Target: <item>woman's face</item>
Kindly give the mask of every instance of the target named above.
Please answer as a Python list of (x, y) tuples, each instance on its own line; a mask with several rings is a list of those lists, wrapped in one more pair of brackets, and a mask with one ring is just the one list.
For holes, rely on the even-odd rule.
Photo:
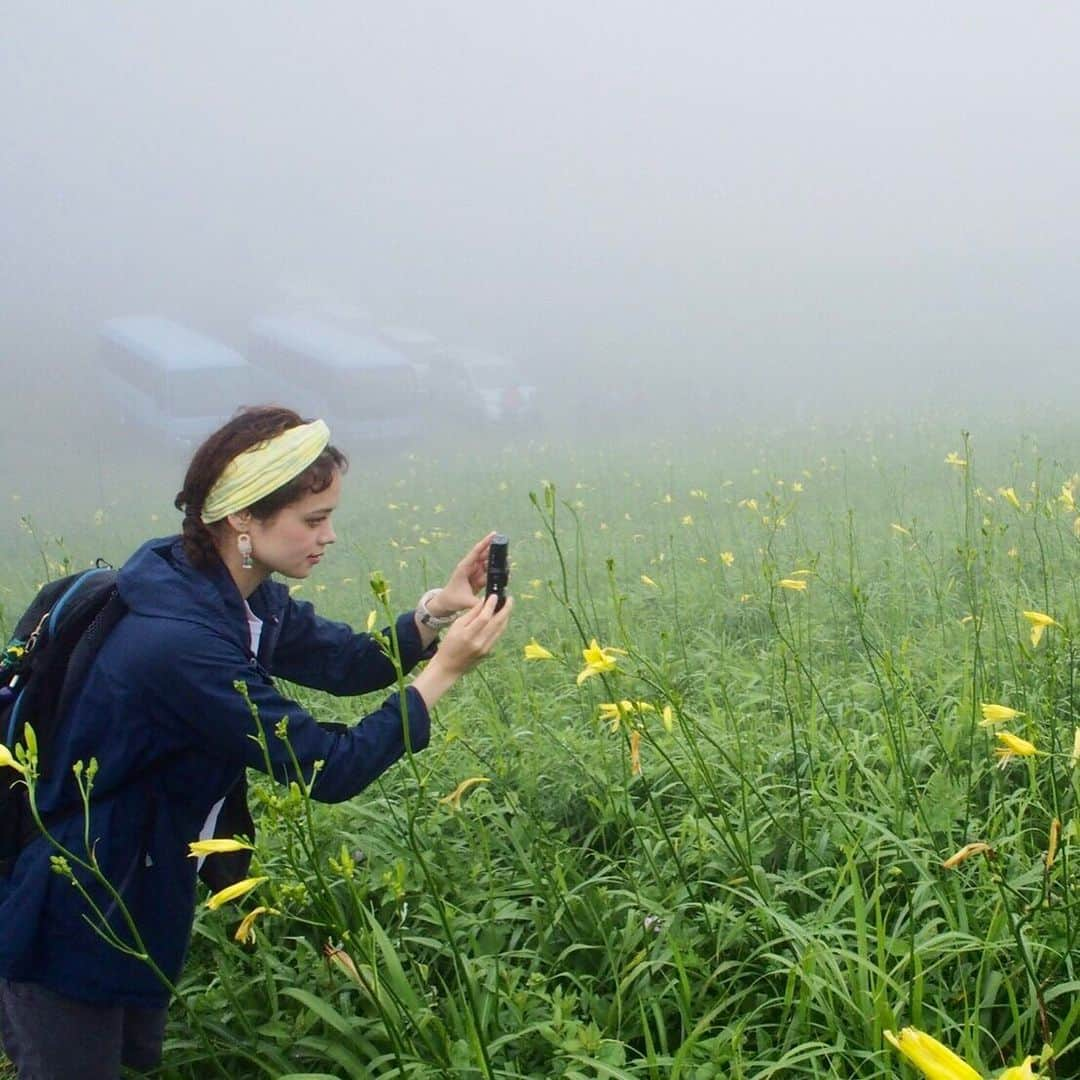
[(293, 578), (306, 578), (319, 561), (328, 545), (337, 540), (330, 520), (340, 498), (341, 474), (335, 470), (330, 486), (321, 492), (310, 494), (278, 511), (273, 517), (264, 521), (252, 517), (249, 529), (256, 566)]

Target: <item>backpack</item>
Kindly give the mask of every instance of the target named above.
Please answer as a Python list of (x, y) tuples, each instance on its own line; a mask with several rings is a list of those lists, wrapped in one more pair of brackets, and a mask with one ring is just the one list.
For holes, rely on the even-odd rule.
[[(127, 610), (116, 586), (117, 571), (99, 559), (94, 568), (50, 582), (41, 588), (14, 628), (13, 635), (0, 658), (0, 738), (14, 756), (16, 745), (24, 742), (26, 724), (32, 725), (37, 741), (39, 779), (48, 779), (53, 766), (51, 755), (58, 726), (85, 680), (86, 675), (105, 638)], [(0, 876), (8, 876), (21, 849), (39, 833), (31, 814), (26, 788), (15, 769), (0, 766)]]
[[(0, 739), (14, 757), (16, 745), (25, 742), (25, 726), (30, 723), (36, 736), (39, 781), (51, 776), (53, 746), (56, 735), (106, 637), (128, 610), (116, 587), (117, 571), (99, 559), (93, 568), (44, 585), (15, 626), (12, 637), (0, 658)], [(22, 849), (40, 834), (30, 809), (27, 790), (17, 771), (0, 765), (0, 879), (9, 876)], [(248, 807), (246, 777), (242, 777), (227, 794), (214, 821), (214, 836), (255, 835), (255, 827)], [(252, 856), (247, 850), (220, 855), (201, 863), (197, 874), (214, 892), (247, 876)], [(82, 811), (79, 803), (42, 817), (46, 826)], [(137, 781), (152, 784), (153, 767)]]

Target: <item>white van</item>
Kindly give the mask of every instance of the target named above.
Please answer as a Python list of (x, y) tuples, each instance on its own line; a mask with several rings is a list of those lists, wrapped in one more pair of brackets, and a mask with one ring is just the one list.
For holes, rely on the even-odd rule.
[(272, 396), (307, 416), (323, 417), (331, 427), (335, 442), (345, 448), (414, 435), (419, 426), (416, 373), (405, 357), (373, 336), (346, 331), (324, 320), (295, 315), (257, 318), (250, 326), (248, 360), (267, 382)]
[(527, 425), (538, 420), (537, 387), (527, 380), (516, 363), (504, 356), (473, 348), (447, 346), (437, 350), (431, 359), (426, 380), (427, 391), (433, 401), (444, 403), (467, 420), (498, 426)]
[(250, 366), (238, 352), (170, 320), (154, 316), (134, 316), (107, 320), (100, 331), (99, 380), (105, 401), (121, 421), (169, 443), (188, 446), (196, 444), (231, 417), (240, 405), (249, 403), (259, 395)]

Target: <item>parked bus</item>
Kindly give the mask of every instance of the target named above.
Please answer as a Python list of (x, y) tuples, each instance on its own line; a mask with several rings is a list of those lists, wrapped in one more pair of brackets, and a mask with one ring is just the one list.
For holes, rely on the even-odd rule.
[(259, 395), (250, 366), (238, 352), (175, 322), (156, 316), (134, 316), (106, 320), (100, 334), (98, 375), (105, 402), (122, 424), (133, 426), (166, 442), (194, 446), (228, 419), (240, 405), (250, 403)]
[(413, 434), (418, 428), (416, 375), (413, 368), (401, 354), (373, 336), (349, 332), (327, 322), (306, 315), (256, 318), (250, 326), (248, 360), (271, 385), (271, 395), (305, 415), (324, 417), (333, 430), (335, 441), (346, 447), (378, 440), (399, 438)]

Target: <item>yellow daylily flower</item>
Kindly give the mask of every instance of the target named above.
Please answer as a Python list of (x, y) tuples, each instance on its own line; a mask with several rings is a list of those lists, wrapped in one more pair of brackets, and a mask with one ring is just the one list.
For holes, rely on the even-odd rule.
[(642, 771), (640, 752), (641, 732), (636, 729), (630, 732), (630, 760), (631, 774), (635, 776), (641, 775)]
[(958, 467), (966, 467), (968, 463), (965, 459), (963, 459), (955, 452), (949, 452), (943, 461), (947, 464)]
[(655, 712), (655, 706), (646, 701), (632, 701), (627, 698), (617, 702), (600, 703), (599, 708), (599, 720), (609, 723), (610, 729), (613, 733), (618, 731), (622, 717), (630, 715), (634, 713)]
[(614, 702), (608, 702), (599, 704), (599, 719), (603, 722), (609, 723), (613, 732), (617, 731), (620, 723), (622, 714), (618, 703)]
[(452, 810), (457, 811), (461, 809), (461, 800), (465, 793), (476, 785), (490, 782), (489, 778), (482, 776), (478, 776), (469, 778), (463, 781), (449, 794), (440, 798), (439, 802), (449, 806)]
[(722, 551), (719, 557), (722, 563), (725, 567), (729, 567), (733, 565), (735, 558), (734, 554), (730, 551)]
[[(670, 734), (673, 731), (674, 719), (672, 707), (670, 704), (665, 704), (663, 708), (661, 716), (662, 722), (666, 732)], [(1077, 732), (1080, 733), (1080, 728)]]
[(778, 583), (779, 587), (792, 591), (806, 591), (808, 587), (808, 583), (805, 579), (799, 578), (783, 578)]
[(1021, 613), (1031, 623), (1031, 641), (1033, 648), (1038, 645), (1046, 629), (1051, 626), (1061, 628), (1061, 624), (1048, 615), (1040, 612), (1026, 610)]
[(7, 746), (0, 744), (0, 767), (8, 767), (13, 769), (24, 776), (26, 772), (26, 768), (14, 758)]
[(1057, 854), (1060, 839), (1061, 829), (1061, 822), (1059, 818), (1055, 817), (1051, 823), (1048, 836), (1048, 849), (1045, 858), (1045, 864), (1048, 870), (1052, 868)]
[(1075, 769), (1080, 762), (1080, 726), (1074, 730), (1074, 740), (1072, 752), (1070, 756), (1070, 766)]
[(941, 864), (943, 869), (953, 869), (968, 859), (980, 854), (985, 854), (990, 858), (994, 858), (995, 854), (990, 845), (984, 842), (974, 842), (965, 845)]
[(375, 628), (377, 617), (377, 611), (373, 609), (367, 615), (365, 627), (367, 632), (369, 633)]
[(260, 905), (245, 915), (234, 935), (234, 940), (242, 944), (254, 942), (255, 938), (254, 925), (255, 920), (263, 915), (280, 915), (279, 911), (269, 907)]
[(247, 842), (226, 838), (213, 838), (189, 843), (189, 857), (196, 857), (235, 852), (244, 850), (254, 851), (253, 845)]
[(1020, 1065), (1011, 1067), (1000, 1074), (997, 1080), (1039, 1080), (1039, 1074), (1034, 1072), (1032, 1066), (1038, 1059), (1033, 1056), (1028, 1056)]
[(1004, 487), (998, 489), (998, 494), (1005, 499), (1016, 509), (1021, 509), (1021, 504), (1013, 488), (1012, 486)]
[(524, 659), (537, 661), (540, 660), (551, 660), (555, 658), (551, 652), (541, 645), (533, 638), (529, 643), (524, 646)]
[(681, 524), (685, 526), (691, 526), (694, 524), (694, 520), (691, 514), (685, 514), (681, 520)]
[(1034, 744), (1027, 740), (1008, 732), (999, 732), (996, 737), (1000, 741), (1012, 752), (1020, 756), (1032, 756), (1038, 752)]
[(1024, 714), (1010, 707), (998, 704), (986, 703), (981, 703), (982, 720), (979, 726), (989, 727), (999, 723), (1022, 717)]
[(910, 531), (905, 527), (898, 523), (891, 523), (890, 528), (901, 535), (910, 537), (911, 535)]
[(647, 586), (654, 588), (659, 588), (657, 582), (647, 575), (643, 573), (640, 577), (641, 582)]
[(268, 876), (259, 876), (245, 879), (230, 885), (214, 894), (207, 900), (206, 905), (208, 909), (215, 910), (227, 903), (243, 896), (264, 882), (268, 880)]
[(600, 647), (595, 638), (590, 641), (589, 646), (582, 651), (586, 666), (577, 677), (578, 686), (587, 679), (600, 673), (614, 671), (617, 665), (616, 655), (626, 655), (625, 650), (618, 649), (613, 647)]
[(1009, 732), (998, 732), (996, 738), (1003, 744), (995, 749), (995, 755), (999, 760), (999, 764), (1003, 768), (1009, 764), (1013, 757), (1027, 757), (1035, 755), (1039, 752), (1033, 743)]
[(930, 1080), (982, 1080), (978, 1072), (947, 1047), (931, 1036), (913, 1027), (906, 1027), (897, 1035), (886, 1029), (884, 1037)]

